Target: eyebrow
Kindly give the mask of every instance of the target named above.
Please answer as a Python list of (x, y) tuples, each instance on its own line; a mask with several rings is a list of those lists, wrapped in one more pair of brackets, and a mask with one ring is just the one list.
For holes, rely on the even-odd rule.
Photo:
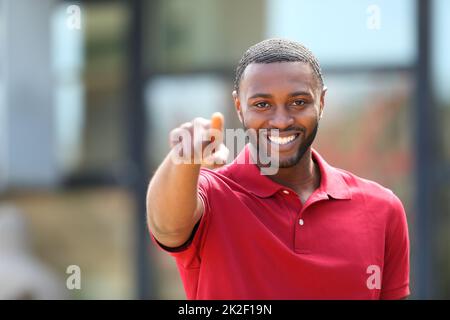
[[(300, 96), (307, 96), (312, 97), (312, 96), (309, 92), (305, 91), (297, 91), (292, 93), (291, 94), (290, 92), (289, 97)], [(262, 93), (257, 93), (248, 98), (250, 99), (261, 98), (272, 98), (274, 97), (270, 94)]]

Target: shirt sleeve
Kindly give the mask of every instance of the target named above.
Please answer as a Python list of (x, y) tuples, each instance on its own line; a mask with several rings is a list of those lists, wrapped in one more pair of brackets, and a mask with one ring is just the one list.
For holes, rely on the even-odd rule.
[(177, 247), (169, 247), (165, 246), (158, 241), (150, 231), (151, 238), (156, 245), (162, 250), (176, 258), (178, 264), (180, 264), (185, 268), (195, 268), (199, 266), (200, 262), (200, 251), (206, 235), (210, 217), (210, 207), (208, 198), (208, 194), (210, 191), (210, 184), (206, 172), (202, 169), (199, 176), (198, 189), (197, 195), (203, 204), (204, 210), (203, 215), (194, 227), (190, 237), (185, 243)]
[(409, 257), (410, 249), (407, 220), (404, 208), (399, 198), (392, 193), (391, 214), (387, 222), (387, 226), (385, 248), (385, 257), (382, 281), (381, 299), (401, 299), (407, 297), (410, 293), (409, 283), (410, 265)]

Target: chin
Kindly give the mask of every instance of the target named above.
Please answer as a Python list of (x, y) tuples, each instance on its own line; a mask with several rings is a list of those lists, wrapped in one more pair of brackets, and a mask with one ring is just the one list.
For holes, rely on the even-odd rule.
[(294, 157), (290, 157), (292, 158), (284, 159), (280, 159), (279, 166), (279, 168), (289, 168), (294, 166), (297, 165), (301, 158)]
[(294, 166), (298, 164), (308, 149), (310, 145), (306, 146), (300, 146), (296, 153), (292, 156), (286, 157), (280, 157), (279, 162), (279, 168), (289, 168)]

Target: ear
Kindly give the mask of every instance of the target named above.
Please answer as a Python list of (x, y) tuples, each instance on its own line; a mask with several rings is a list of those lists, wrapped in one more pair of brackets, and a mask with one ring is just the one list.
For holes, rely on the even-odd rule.
[(327, 91), (327, 87), (325, 86), (324, 86), (321, 93), (320, 101), (319, 118), (320, 119), (322, 118), (324, 106), (325, 106), (325, 96)]
[(232, 95), (234, 103), (235, 109), (239, 118), (240, 122), (243, 123), (243, 119), (242, 112), (241, 104), (240, 102), (238, 93), (237, 93), (235, 89), (232, 93)]

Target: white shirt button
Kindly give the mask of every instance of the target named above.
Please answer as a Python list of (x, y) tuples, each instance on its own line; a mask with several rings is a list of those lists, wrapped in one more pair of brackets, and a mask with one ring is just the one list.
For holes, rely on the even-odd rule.
[(289, 194), (289, 191), (285, 190), (282, 191), (284, 192), (282, 193)]
[(304, 223), (303, 219), (299, 219), (299, 223), (302, 227), (304, 224)]

